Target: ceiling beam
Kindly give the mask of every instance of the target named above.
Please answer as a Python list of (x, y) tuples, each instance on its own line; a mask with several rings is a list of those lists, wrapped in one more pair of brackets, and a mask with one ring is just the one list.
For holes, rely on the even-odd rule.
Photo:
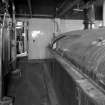
[(83, 0), (74, 0), (76, 1), (66, 3), (66, 6), (62, 7), (62, 9), (61, 9), (57, 12), (57, 16), (60, 17), (64, 16), (68, 11), (69, 11), (76, 5), (81, 1)]
[(67, 5), (67, 0), (66, 0), (58, 7), (57, 8), (57, 12), (61, 10), (65, 5), (66, 3)]
[(32, 18), (32, 9), (31, 0), (27, 0), (27, 2), (29, 9), (30, 15)]
[[(37, 18), (54, 18), (54, 16), (52, 15), (48, 15), (44, 14), (46, 15), (42, 14), (43, 15), (39, 14), (32, 14), (31, 18), (32, 17)], [(30, 16), (30, 14), (16, 14), (16, 17), (25, 17), (29, 18)]]

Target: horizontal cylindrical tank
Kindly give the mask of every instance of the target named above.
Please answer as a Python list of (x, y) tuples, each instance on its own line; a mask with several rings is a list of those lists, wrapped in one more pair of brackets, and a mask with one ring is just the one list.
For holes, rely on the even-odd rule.
[(105, 85), (105, 29), (95, 29), (97, 30), (92, 30), (80, 31), (72, 32), (67, 35), (59, 40), (59, 41), (55, 42), (57, 43), (57, 47), (56, 50), (57, 52), (61, 52), (61, 55), (72, 62), (75, 66), (79, 68), (81, 71), (89, 76), (97, 82), (97, 81), (100, 82)]

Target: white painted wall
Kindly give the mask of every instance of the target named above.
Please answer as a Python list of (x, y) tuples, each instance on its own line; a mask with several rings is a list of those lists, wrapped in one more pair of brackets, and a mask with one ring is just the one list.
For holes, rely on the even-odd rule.
[[(72, 30), (83, 29), (82, 20), (65, 20), (55, 19), (55, 20), (57, 23), (56, 25), (56, 22), (54, 26), (54, 20), (51, 19), (40, 19), (36, 18), (34, 19), (29, 19), (29, 52), (28, 50), (29, 54), (29, 59), (42, 59), (49, 58), (50, 56), (50, 55), (46, 47), (47, 47), (49, 43), (50, 43), (53, 36), (54, 31), (55, 32), (59, 34), (56, 35), (59, 35), (61, 33), (67, 32)], [(32, 32), (34, 31), (40, 31), (41, 33), (36, 37), (35, 38), (35, 42), (33, 42), (34, 39), (32, 37)], [(58, 23), (58, 28), (57, 30), (57, 25)]]
[[(36, 18), (34, 19), (30, 19), (29, 22), (29, 59), (42, 59), (49, 58), (49, 52), (48, 52), (46, 47), (47, 47), (49, 43), (50, 43), (53, 36), (54, 29), (53, 25), (54, 27), (53, 21), (50, 19), (40, 19)], [(40, 35), (39, 33), (37, 37), (35, 37), (35, 42), (33, 42), (32, 33), (34, 31), (40, 31)]]
[[(49, 51), (47, 49), (48, 44), (50, 43), (53, 36), (53, 33), (56, 33), (56, 35), (60, 35), (58, 34), (62, 33), (74, 30), (80, 30), (80, 29), (82, 30), (84, 26), (83, 25), (83, 20), (65, 20), (61, 19), (63, 20), (57, 19), (54, 20), (50, 19), (42, 19), (36, 18), (34, 19), (29, 19), (29, 52), (28, 50), (29, 54), (29, 59), (45, 59), (51, 57)], [(37, 37), (35, 37), (35, 42), (33, 42), (34, 39), (32, 37), (32, 32), (34, 31), (40, 31), (40, 35), (39, 33)], [(96, 21), (95, 24), (97, 26), (101, 23), (98, 21)]]
[(61, 23), (61, 27), (60, 25), (61, 29), (61, 33), (62, 33), (74, 30), (81, 30), (85, 27), (83, 25), (83, 20), (63, 20), (62, 18)]

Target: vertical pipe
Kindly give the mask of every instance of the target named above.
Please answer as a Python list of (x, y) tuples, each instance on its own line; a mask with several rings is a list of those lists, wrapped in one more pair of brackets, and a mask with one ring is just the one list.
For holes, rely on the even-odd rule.
[(89, 24), (88, 13), (88, 9), (86, 9), (88, 8), (84, 9), (84, 20), (83, 25), (84, 23), (84, 30), (88, 29)]
[(13, 60), (12, 67), (14, 72), (16, 69), (16, 55), (17, 51), (16, 46), (16, 26), (15, 13), (15, 6), (13, 2), (12, 4), (12, 12), (13, 10), (12, 17), (12, 21), (13, 25), (12, 23), (13, 31), (12, 35), (13, 34), (14, 35), (14, 39), (13, 40), (14, 46), (12, 46), (12, 56)]
[(90, 27), (88, 28), (93, 29), (94, 27), (95, 15), (94, 6), (94, 5), (95, 4), (91, 3), (88, 11), (89, 17), (89, 23)]
[(105, 0), (103, 0), (103, 26), (105, 26)]
[(84, 26), (84, 29), (90, 29), (94, 28), (95, 14), (93, 1), (88, 7), (84, 9), (84, 24), (83, 22)]
[(4, 50), (4, 36), (5, 38), (4, 34), (5, 36), (4, 32), (5, 22), (6, 18), (6, 14), (5, 12), (3, 19), (3, 23), (1, 29), (2, 27), (1, 34), (1, 39), (2, 37), (1, 42), (1, 49), (0, 47), (1, 53), (1, 58), (0, 65), (1, 63), (0, 74), (0, 101), (1, 101), (4, 95), (4, 83), (3, 72), (4, 64), (3, 66), (4, 62), (4, 54), (3, 56)]
[(2, 30), (3, 32), (2, 28), (3, 30), (1, 23), (0, 26), (0, 101), (2, 97), (2, 90), (3, 86), (2, 81), (2, 57), (3, 59), (2, 54)]
[(29, 21), (27, 21), (26, 24), (26, 32), (27, 44), (27, 52), (28, 54), (29, 46), (29, 35), (28, 37), (29, 33)]

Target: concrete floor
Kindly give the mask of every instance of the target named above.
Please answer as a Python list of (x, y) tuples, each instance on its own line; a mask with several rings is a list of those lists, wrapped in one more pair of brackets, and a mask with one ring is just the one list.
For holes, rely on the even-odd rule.
[(46, 64), (47, 63), (31, 63), (27, 61), (22, 61), (19, 65), (20, 70), (21, 68), (21, 72), (22, 72), (20, 77), (12, 76), (10, 79), (8, 91), (8, 96), (10, 96), (14, 97), (15, 101), (14, 99), (14, 105), (59, 105), (59, 104), (56, 94), (54, 90), (52, 81), (48, 72), (48, 68)]

